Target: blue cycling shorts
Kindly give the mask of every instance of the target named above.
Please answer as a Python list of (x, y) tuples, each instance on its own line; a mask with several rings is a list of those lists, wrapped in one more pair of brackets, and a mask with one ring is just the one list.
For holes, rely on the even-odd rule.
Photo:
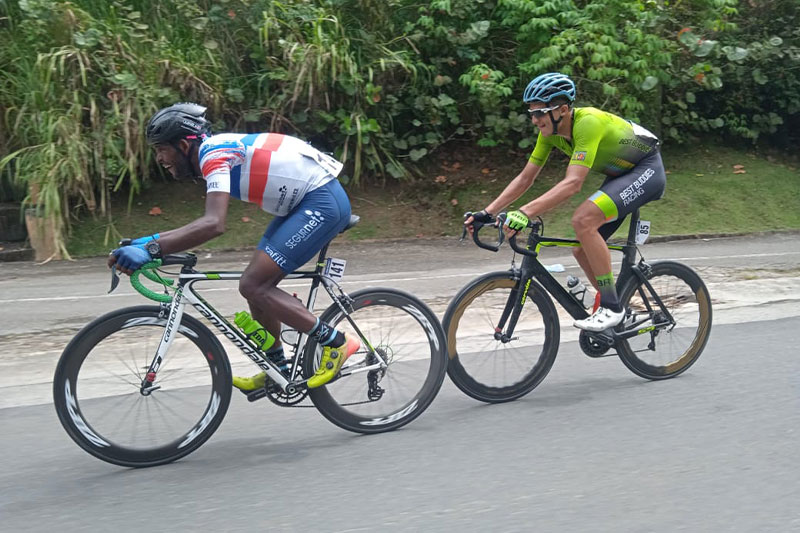
[(347, 195), (338, 180), (334, 179), (322, 186), (306, 194), (287, 216), (275, 217), (269, 225), (258, 245), (258, 249), (264, 251), (286, 274), (295, 271), (312, 258), (348, 224), (351, 213), (351, 207)]

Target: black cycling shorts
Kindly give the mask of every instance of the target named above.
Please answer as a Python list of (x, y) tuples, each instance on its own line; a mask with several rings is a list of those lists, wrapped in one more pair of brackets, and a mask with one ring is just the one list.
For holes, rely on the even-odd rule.
[(648, 202), (659, 199), (663, 196), (666, 185), (666, 175), (659, 150), (655, 150), (637, 163), (635, 167), (629, 172), (620, 176), (607, 178), (598, 191), (588, 198), (601, 209), (605, 216), (607, 222), (599, 228), (599, 233), (606, 240), (617, 230), (628, 215)]

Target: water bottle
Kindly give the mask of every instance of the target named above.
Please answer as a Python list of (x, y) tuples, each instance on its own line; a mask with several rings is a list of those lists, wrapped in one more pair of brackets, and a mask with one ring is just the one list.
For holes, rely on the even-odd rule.
[(589, 307), (586, 304), (587, 288), (577, 277), (570, 275), (567, 278), (567, 285), (569, 293), (573, 296), (577, 303), (581, 305), (585, 309)]
[(234, 322), (260, 349), (266, 351), (274, 344), (275, 340), (273, 336), (257, 321), (251, 317), (249, 313), (245, 311), (235, 313)]

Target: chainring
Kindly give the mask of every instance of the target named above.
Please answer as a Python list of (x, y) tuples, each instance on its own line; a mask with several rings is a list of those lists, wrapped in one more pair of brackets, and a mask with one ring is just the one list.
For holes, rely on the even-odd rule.
[(594, 358), (604, 357), (612, 355), (607, 353), (612, 346), (610, 343), (593, 336), (588, 332), (582, 329), (579, 335), (579, 344), (583, 352), (588, 356)]

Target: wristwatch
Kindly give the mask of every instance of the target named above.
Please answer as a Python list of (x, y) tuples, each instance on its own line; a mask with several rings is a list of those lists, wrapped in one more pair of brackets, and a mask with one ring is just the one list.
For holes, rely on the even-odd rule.
[(151, 240), (144, 245), (146, 250), (150, 255), (154, 259), (158, 258), (162, 258), (162, 253), (160, 244), (155, 240)]

